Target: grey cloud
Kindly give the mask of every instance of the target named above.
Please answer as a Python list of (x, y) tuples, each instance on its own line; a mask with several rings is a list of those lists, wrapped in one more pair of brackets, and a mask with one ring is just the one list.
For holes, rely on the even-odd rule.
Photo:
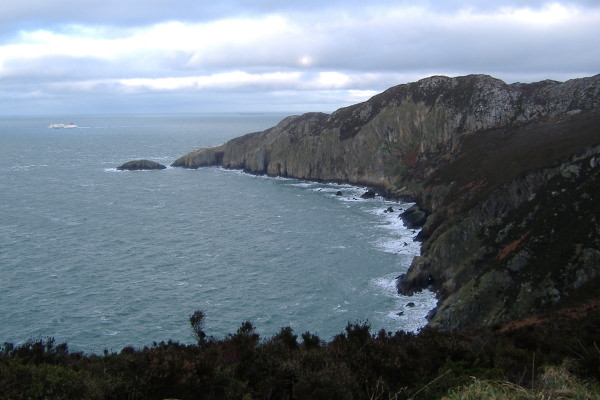
[[(491, 2), (486, 0), (431, 0), (423, 2), (388, 0), (373, 0), (367, 3), (362, 0), (305, 0), (301, 2), (294, 0), (225, 0), (217, 1), (179, 0), (156, 0), (152, 1), (140, 0), (87, 0), (76, 4), (69, 0), (5, 0), (0, 13), (0, 24), (5, 31), (9, 25), (13, 27), (54, 26), (58, 24), (73, 23), (123, 26), (152, 24), (161, 21), (169, 20), (204, 21), (246, 15), (252, 16), (273, 13), (300, 13), (317, 14), (329, 10), (337, 10), (342, 13), (361, 8), (411, 6), (425, 6), (439, 12), (455, 12), (462, 9), (471, 9), (479, 11), (491, 11), (507, 7), (518, 8), (526, 6), (536, 9), (552, 2), (545, 0), (504, 0)], [(595, 0), (571, 0), (562, 3), (581, 7), (600, 8), (600, 4)]]
[(557, 28), (535, 29), (527, 24), (508, 26), (503, 22), (483, 21), (464, 26), (462, 22), (429, 25), (422, 21), (390, 21), (384, 23), (377, 21), (366, 23), (304, 31), (298, 36), (284, 37), (259, 47), (254, 44), (248, 47), (240, 46), (229, 51), (215, 52), (200, 58), (197, 68), (223, 68), (239, 66), (248, 67), (260, 65), (269, 65), (281, 68), (299, 68), (298, 60), (305, 55), (315, 59), (311, 68), (323, 70), (364, 71), (382, 72), (412, 69), (431, 70), (466, 70), (472, 72), (521, 68), (528, 70), (551, 71), (570, 70), (575, 62), (590, 72), (599, 67), (600, 58), (597, 47), (590, 43), (589, 38), (600, 36), (600, 26), (592, 21), (586, 26)]
[[(27, 60), (27, 65), (20, 65), (15, 68), (21, 75), (29, 71), (63, 73), (65, 77), (112, 78), (119, 72), (121, 77), (142, 77), (175, 76), (192, 73), (206, 74), (223, 69), (266, 70), (264, 71), (301, 69), (386, 72), (411, 69), (434, 70), (457, 70), (466, 68), (474, 72), (500, 68), (504, 65), (525, 67), (531, 69), (566, 69), (576, 60), (585, 68), (598, 68), (599, 56), (597, 47), (589, 45), (589, 37), (600, 37), (600, 25), (593, 23), (587, 26), (572, 27), (562, 30), (549, 29), (536, 31), (527, 26), (504, 26), (502, 22), (485, 22), (462, 26), (460, 21), (441, 24), (407, 20), (363, 21), (356, 19), (350, 23), (329, 25), (321, 16), (311, 21), (296, 21), (303, 29), (278, 37), (270, 37), (267, 42), (235, 43), (219, 48), (204, 50), (200, 53), (143, 51), (120, 60), (115, 64), (106, 61), (63, 58)], [(301, 57), (310, 57), (314, 63), (306, 66), (299, 65)]]
[[(427, 12), (415, 13), (434, 20), (423, 20), (401, 13), (383, 18), (373, 10), (398, 2), (378, 0), (369, 3), (337, 0), (327, 2), (308, 0), (303, 2), (266, 0), (205, 2), (156, 0), (152, 2), (89, 0), (83, 8), (68, 1), (9, 0), (0, 13), (0, 37), (15, 36), (9, 29), (43, 27), (68, 34), (69, 27), (61, 22), (102, 26), (104, 37), (126, 37), (131, 27), (172, 20), (191, 21), (207, 21), (218, 18), (261, 15), (278, 12), (284, 14), (293, 28), (277, 36), (250, 42), (229, 43), (221, 47), (181, 50), (136, 49), (122, 58), (105, 58), (57, 56), (3, 60), (8, 72), (0, 82), (0, 102), (3, 112), (36, 103), (49, 112), (59, 107), (75, 107), (86, 112), (112, 112), (112, 108), (146, 112), (152, 109), (193, 112), (199, 104), (210, 103), (208, 107), (230, 109), (232, 104), (242, 110), (261, 110), (279, 108), (310, 110), (331, 110), (351, 103), (346, 89), (383, 90), (390, 86), (434, 74), (459, 75), (470, 73), (487, 73), (509, 82), (547, 79), (564, 80), (600, 72), (600, 53), (594, 39), (600, 36), (600, 22), (584, 18), (576, 26), (536, 27), (526, 23), (508, 25), (492, 18), (465, 22), (454, 18), (459, 10), (471, 10), (484, 15), (500, 8), (522, 6), (524, 1), (508, 0), (496, 2), (465, 0), (441, 0), (425, 2)], [(298, 71), (306, 81), (275, 82), (267, 80), (216, 89), (161, 91), (139, 88), (126, 94), (116, 80), (130, 78), (173, 78), (189, 76), (207, 76), (232, 71), (245, 71), (251, 74)], [(332, 90), (324, 91), (314, 83), (320, 72), (341, 72), (348, 77), (340, 88), (332, 84)], [(580, 0), (561, 3), (588, 8), (589, 14), (598, 17), (600, 5), (595, 1)], [(549, 3), (542, 0), (525, 2), (531, 9), (540, 9)], [(312, 62), (302, 65), (300, 59), (308, 56)]]
[[(445, 12), (463, 10), (469, 9), (477, 11), (495, 11), (506, 8), (524, 8), (539, 9), (550, 4), (555, 3), (555, 1), (543, 0), (501, 0), (497, 1), (481, 0), (429, 0), (425, 2), (429, 7), (436, 10)], [(565, 1), (561, 1), (562, 4), (571, 6), (600, 9), (600, 4), (595, 0), (569, 0)]]

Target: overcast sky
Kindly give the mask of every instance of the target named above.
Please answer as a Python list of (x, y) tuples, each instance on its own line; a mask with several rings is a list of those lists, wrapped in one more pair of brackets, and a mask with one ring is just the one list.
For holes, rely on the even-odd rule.
[(477, 73), (489, 74), (510, 83), (553, 79), (561, 81), (600, 73), (600, 0), (495, 0), (432, 0), (428, 1), (366, 0), (218, 0), (4, 0), (0, 12), (0, 114), (46, 114), (256, 111), (329, 111), (362, 101), (389, 87), (434, 75), (456, 76)]

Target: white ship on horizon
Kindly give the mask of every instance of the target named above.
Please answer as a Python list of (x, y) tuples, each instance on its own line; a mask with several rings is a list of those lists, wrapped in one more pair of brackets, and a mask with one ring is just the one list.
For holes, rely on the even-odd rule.
[(48, 128), (53, 129), (73, 128), (77, 128), (77, 125), (71, 122), (72, 123), (67, 124), (57, 123), (55, 123), (48, 125)]

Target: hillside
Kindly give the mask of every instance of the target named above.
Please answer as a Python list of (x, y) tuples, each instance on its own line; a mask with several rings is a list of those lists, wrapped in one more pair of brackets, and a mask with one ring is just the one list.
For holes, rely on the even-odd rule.
[(414, 260), (410, 269), (398, 282), (399, 291), (408, 294), (429, 286), (438, 293), (439, 305), (430, 316), (430, 325), (444, 329), (467, 328), (498, 324), (540, 313), (569, 299), (594, 297), (600, 263), (600, 229), (597, 221), (599, 192), (598, 177), (600, 158), (600, 75), (564, 82), (546, 81), (529, 84), (507, 84), (484, 74), (452, 78), (437, 76), (391, 88), (363, 103), (341, 109), (331, 114), (311, 113), (287, 118), (271, 129), (242, 136), (217, 147), (196, 150), (175, 161), (172, 166), (191, 168), (217, 165), (253, 173), (329, 182), (345, 182), (373, 187), (385, 196), (413, 200), (428, 217), (418, 238), (423, 239), (422, 254)]

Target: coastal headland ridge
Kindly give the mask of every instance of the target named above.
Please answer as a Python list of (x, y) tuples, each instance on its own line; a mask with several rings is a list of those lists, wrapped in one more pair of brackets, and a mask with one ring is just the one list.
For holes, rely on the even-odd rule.
[(330, 114), (310, 113), (286, 118), (272, 128), (238, 137), (216, 147), (197, 149), (177, 159), (171, 166), (189, 168), (213, 166), (243, 170), (249, 173), (327, 182), (341, 182), (367, 186), (386, 197), (414, 201), (423, 223), (418, 238), (422, 243), (421, 255), (415, 258), (408, 272), (398, 278), (398, 290), (405, 295), (428, 287), (437, 293), (438, 306), (428, 317), (430, 326), (452, 330), (497, 325), (536, 315), (575, 301), (584, 303), (597, 297), (600, 286), (600, 133), (600, 75), (561, 82), (549, 80), (532, 83), (505, 83), (486, 74), (455, 77), (435, 76), (393, 87), (364, 102), (340, 109)]

